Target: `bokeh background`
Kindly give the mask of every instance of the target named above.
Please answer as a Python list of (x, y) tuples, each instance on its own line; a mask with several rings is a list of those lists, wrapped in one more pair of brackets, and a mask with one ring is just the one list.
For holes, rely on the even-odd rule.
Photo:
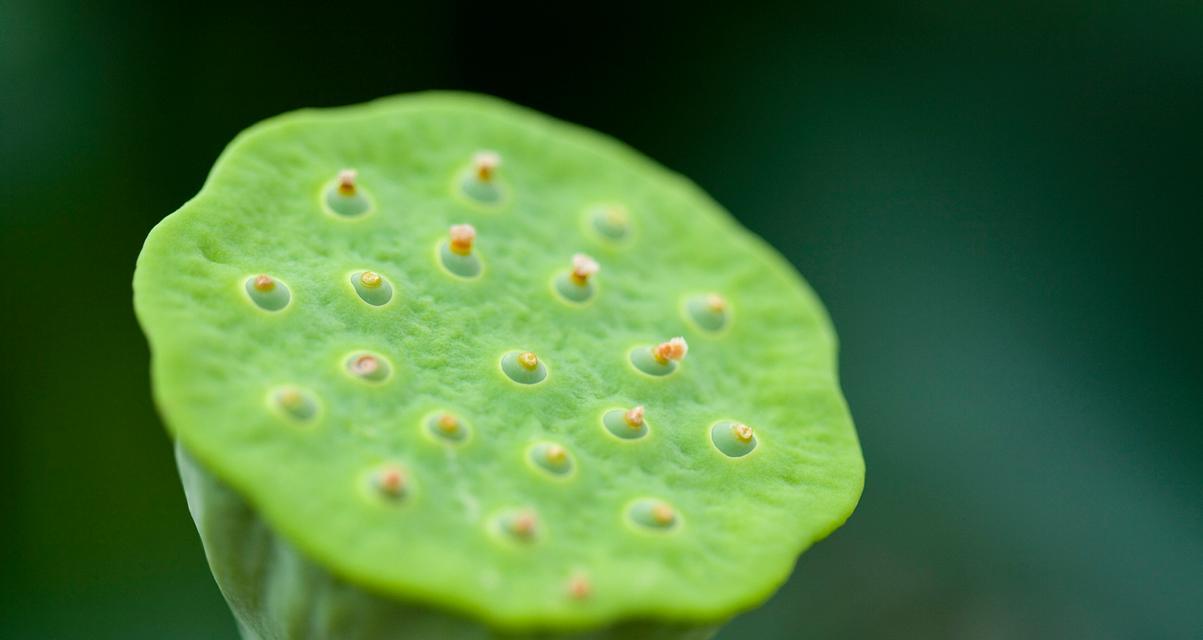
[(1193, 3), (1010, 1), (992, 9), (959, 2), (804, 3), (720, 8), (578, 3), (528, 14), (509, 3), (331, 4), (321, 9), (215, 2), (191, 9), (168, 2), (67, 3), (56, 0), (0, 0), (0, 577), (0, 638), (233, 639), (236, 630), (206, 567), (148, 390), (148, 351), (132, 314), (129, 282), (145, 232), (197, 191), (219, 151), (238, 131), (265, 117), (299, 107), (343, 105), (412, 89), (451, 88), (492, 93), (616, 136), (697, 182), (794, 262), (827, 303), (842, 338), (841, 374), (869, 466), (863, 502), (847, 526), (803, 556), (793, 577), (766, 607), (735, 620), (719, 638), (1203, 638), (1203, 224), (1203, 4)]

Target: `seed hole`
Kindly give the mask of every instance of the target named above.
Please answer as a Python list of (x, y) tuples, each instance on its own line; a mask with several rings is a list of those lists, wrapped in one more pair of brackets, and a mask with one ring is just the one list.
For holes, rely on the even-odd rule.
[(328, 209), (337, 216), (349, 218), (358, 217), (368, 213), (372, 207), (371, 202), (358, 183), (358, 173), (352, 169), (345, 169), (340, 171), (335, 180), (325, 188), (324, 201)]
[(630, 359), (633, 365), (639, 370), (646, 374), (653, 376), (665, 376), (674, 372), (678, 367), (679, 362), (685, 358), (689, 347), (683, 337), (677, 337), (665, 342), (654, 346), (637, 348), (631, 352)]
[(643, 406), (637, 406), (630, 409), (615, 409), (608, 411), (603, 415), (602, 422), (607, 431), (618, 438), (626, 440), (633, 440), (645, 437), (649, 431), (645, 419)]
[(291, 299), (290, 289), (281, 281), (266, 274), (261, 274), (247, 278), (245, 284), (245, 289), (252, 302), (261, 309), (272, 312), (284, 309), (289, 303)]
[(680, 516), (670, 504), (662, 500), (651, 498), (642, 498), (635, 501), (628, 507), (627, 516), (633, 523), (644, 529), (658, 531), (668, 531), (676, 528), (680, 522)]
[(693, 296), (687, 299), (686, 308), (689, 318), (701, 329), (707, 332), (716, 333), (722, 330), (728, 325), (730, 318), (730, 311), (728, 301), (718, 294), (712, 293), (708, 294)]
[(627, 239), (630, 234), (629, 214), (626, 208), (621, 205), (597, 205), (589, 208), (586, 213), (591, 228), (604, 239), (615, 243), (619, 243)]
[(596, 288), (592, 278), (600, 269), (598, 263), (590, 257), (584, 254), (575, 254), (572, 259), (572, 266), (570, 270), (557, 276), (554, 281), (555, 291), (565, 300), (573, 303), (582, 304), (588, 301), (594, 296)]
[(560, 477), (565, 477), (572, 473), (574, 466), (573, 458), (563, 446), (554, 443), (544, 442), (532, 446), (528, 453), (528, 459), (539, 469), (549, 474)]
[(285, 416), (292, 420), (300, 422), (309, 422), (316, 418), (319, 411), (319, 406), (315, 395), (311, 392), (292, 385), (284, 385), (273, 390), (270, 395), (271, 404)]
[(501, 367), (504, 373), (513, 381), (520, 384), (531, 385), (539, 383), (546, 379), (548, 373), (547, 366), (531, 351), (510, 351), (501, 358)]
[(470, 427), (458, 416), (449, 412), (441, 412), (426, 418), (425, 427), (428, 433), (438, 440), (456, 444), (466, 441), (470, 434)]
[(363, 301), (374, 306), (381, 306), (389, 302), (393, 295), (393, 288), (390, 282), (377, 272), (364, 270), (353, 273), (350, 278), (352, 284), (356, 292)]
[(451, 227), (449, 231), (449, 238), (439, 245), (439, 259), (442, 266), (450, 273), (461, 278), (474, 278), (480, 275), (483, 268), (479, 257), (473, 249), (476, 232), (474, 226), (467, 224), (458, 224)]
[(758, 441), (752, 428), (745, 424), (733, 421), (720, 421), (711, 428), (710, 435), (715, 447), (726, 456), (736, 458), (744, 456), (750, 453), (757, 447)]
[(370, 382), (378, 383), (387, 380), (391, 375), (392, 367), (388, 360), (382, 356), (373, 352), (361, 351), (350, 354), (346, 358), (344, 364), (347, 372), (355, 378)]
[(498, 153), (486, 150), (477, 152), (473, 157), (470, 165), (462, 174), (459, 180), (459, 188), (461, 193), (470, 200), (479, 204), (489, 206), (498, 206), (504, 199), (504, 194), (498, 174), (502, 159)]

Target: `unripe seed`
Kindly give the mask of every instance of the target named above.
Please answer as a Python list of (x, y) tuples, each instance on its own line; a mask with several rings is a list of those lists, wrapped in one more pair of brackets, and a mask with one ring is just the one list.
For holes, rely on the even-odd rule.
[(528, 458), (538, 469), (555, 476), (566, 476), (572, 473), (574, 465), (571, 457), (563, 446), (553, 443), (538, 443), (529, 450)]
[(373, 306), (381, 306), (389, 302), (393, 296), (393, 288), (390, 282), (379, 273), (365, 270), (352, 274), (351, 282), (356, 292), (363, 301)]
[(595, 286), (590, 278), (601, 269), (597, 262), (587, 255), (578, 253), (573, 256), (571, 269), (567, 272), (559, 274), (554, 281), (554, 290), (565, 300), (579, 304), (589, 301), (595, 295)]
[(654, 376), (664, 376), (676, 371), (679, 362), (687, 355), (688, 346), (683, 337), (675, 337), (668, 341), (651, 347), (638, 348), (631, 352), (630, 358), (633, 365), (642, 372)]
[(301, 422), (308, 422), (315, 418), (319, 409), (316, 397), (310, 392), (292, 385), (287, 385), (276, 388), (270, 395), (272, 404), (283, 414), (290, 419)]
[(479, 275), (483, 269), (480, 259), (473, 251), (473, 246), (476, 235), (476, 229), (471, 224), (458, 224), (450, 227), (448, 240), (440, 244), (438, 252), (440, 262), (443, 268), (450, 273), (461, 278), (473, 278)]
[(364, 215), (371, 209), (371, 202), (358, 186), (357, 180), (358, 174), (354, 169), (343, 169), (337, 175), (333, 183), (327, 187), (324, 198), (324, 202), (328, 210), (337, 217), (352, 218)]
[(282, 282), (266, 274), (261, 274), (247, 279), (245, 286), (246, 293), (254, 304), (265, 311), (280, 311), (288, 305), (291, 299), (291, 294), (288, 287)]
[(616, 409), (608, 411), (603, 415), (602, 424), (610, 434), (625, 440), (633, 440), (641, 438), (647, 435), (648, 427), (644, 419), (645, 415), (644, 407), (640, 405), (628, 410)]
[(712, 442), (719, 451), (728, 457), (737, 458), (744, 456), (752, 452), (757, 447), (758, 442), (753, 429), (749, 426), (743, 423), (731, 421), (720, 421), (712, 426), (710, 433)]
[(661, 531), (666, 531), (674, 529), (679, 525), (680, 517), (676, 510), (669, 504), (662, 500), (651, 498), (642, 498), (635, 501), (628, 507), (627, 514), (630, 521), (646, 530)]
[(548, 375), (547, 366), (531, 351), (511, 351), (502, 356), (501, 367), (504, 373), (512, 380), (520, 384), (529, 385), (536, 384), (543, 381)]

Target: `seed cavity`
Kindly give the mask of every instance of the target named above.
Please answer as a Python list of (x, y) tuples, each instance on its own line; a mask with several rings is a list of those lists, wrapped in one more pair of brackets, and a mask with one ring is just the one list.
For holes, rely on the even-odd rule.
[(591, 278), (600, 270), (599, 264), (592, 258), (584, 254), (578, 253), (573, 256), (571, 270), (560, 274), (554, 279), (554, 287), (559, 296), (572, 303), (582, 304), (588, 301), (594, 296), (596, 287)]
[(586, 576), (582, 574), (576, 574), (570, 578), (567, 584), (567, 592), (570, 598), (574, 600), (586, 600), (592, 593), (592, 585)]
[(473, 252), (473, 246), (476, 236), (476, 229), (471, 224), (458, 224), (450, 227), (448, 239), (439, 245), (439, 260), (444, 269), (453, 275), (463, 278), (474, 278), (480, 275), (482, 269), (482, 265), (478, 255)]
[(245, 289), (252, 302), (261, 309), (271, 312), (282, 310), (289, 304), (291, 297), (289, 288), (281, 281), (265, 274), (248, 277), (245, 283)]
[(393, 464), (385, 464), (371, 474), (371, 484), (378, 496), (391, 501), (401, 501), (409, 492), (409, 482), (408, 475), (405, 469), (399, 465)]
[(381, 306), (389, 302), (393, 295), (393, 288), (391, 283), (376, 271), (357, 271), (350, 276), (350, 280), (356, 292), (363, 301), (374, 306)]
[(591, 206), (586, 213), (589, 225), (601, 238), (614, 243), (621, 243), (629, 237), (630, 233), (629, 213), (624, 206), (613, 204)]
[(539, 469), (554, 476), (561, 477), (569, 476), (574, 468), (574, 462), (572, 457), (564, 447), (555, 443), (544, 442), (535, 444), (528, 450), (528, 460)]
[(501, 164), (501, 157), (496, 151), (483, 150), (475, 153), (472, 158), (470, 166), (463, 173), (459, 181), (460, 192), (471, 201), (488, 206), (498, 206), (504, 199), (504, 193), (498, 175)]
[(523, 543), (530, 543), (535, 541), (540, 533), (538, 517), (534, 510), (527, 508), (505, 510), (496, 519), (496, 525), (498, 530), (507, 537), (512, 540)]
[(681, 519), (676, 510), (668, 503), (662, 500), (654, 498), (641, 498), (631, 503), (627, 510), (629, 520), (643, 529), (657, 531), (669, 531), (678, 527)]
[(372, 352), (360, 351), (348, 355), (345, 360), (346, 371), (355, 378), (376, 383), (383, 382), (390, 377), (392, 369), (391, 365), (387, 359), (380, 355)]
[(675, 337), (668, 341), (654, 346), (637, 348), (631, 352), (630, 359), (633, 365), (639, 370), (646, 374), (653, 376), (665, 376), (674, 372), (678, 367), (679, 362), (684, 359), (688, 351), (688, 346), (683, 337)]
[(502, 356), (501, 367), (506, 376), (516, 383), (527, 385), (531, 385), (539, 383), (546, 379), (548, 373), (547, 366), (531, 351), (511, 351)]
[(470, 427), (459, 417), (449, 412), (441, 412), (428, 417), (425, 421), (425, 427), (428, 433), (437, 440), (454, 444), (464, 443), (470, 435)]
[(710, 433), (711, 439), (717, 449), (727, 457), (738, 458), (750, 453), (757, 447), (758, 441), (752, 428), (743, 423), (732, 421), (720, 421), (712, 426)]
[(358, 184), (358, 173), (352, 169), (342, 169), (333, 182), (325, 190), (324, 201), (330, 212), (340, 217), (350, 218), (359, 217), (369, 212), (372, 206), (371, 201)]
[(645, 408), (641, 405), (626, 410), (622, 409), (614, 409), (606, 412), (602, 419), (603, 425), (609, 433), (623, 440), (633, 440), (645, 437), (649, 431), (645, 419)]
[(692, 296), (686, 300), (685, 306), (688, 317), (696, 326), (706, 332), (717, 333), (727, 327), (730, 321), (730, 310), (728, 301), (720, 295), (715, 293)]
[(289, 419), (300, 422), (309, 422), (315, 419), (319, 411), (318, 401), (313, 393), (293, 385), (284, 385), (274, 389), (270, 394), (270, 403), (282, 414)]

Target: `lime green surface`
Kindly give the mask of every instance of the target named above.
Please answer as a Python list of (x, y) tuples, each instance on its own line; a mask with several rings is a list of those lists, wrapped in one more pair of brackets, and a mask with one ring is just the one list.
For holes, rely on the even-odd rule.
[[(758, 604), (787, 577), (799, 552), (840, 525), (854, 508), (863, 484), (863, 460), (836, 377), (834, 334), (818, 301), (788, 264), (738, 225), (692, 184), (602, 136), (478, 95), (423, 94), (330, 111), (303, 111), (275, 119), (244, 132), (224, 153), (201, 193), (151, 231), (134, 276), (136, 309), (152, 346), (155, 397), (170, 430), (199, 463), (236, 492), (273, 531), (331, 576), (379, 597), (451, 611), (499, 628), (585, 629), (638, 618), (710, 625)], [(489, 268), (472, 280), (451, 277), (436, 261), (450, 224), (472, 223)], [(578, 251), (600, 261), (605, 282), (588, 305), (565, 304), (547, 284)], [(473, 153), (488, 149), (503, 158), (496, 180), (505, 195), (485, 207), (456, 192)], [(353, 168), (375, 207), (366, 216), (338, 217), (325, 212), (323, 191), (340, 169)], [(679, 334), (690, 343), (688, 355), (669, 376), (654, 377), (635, 370), (630, 354)], [(687, 323), (679, 310), (698, 291), (721, 293), (733, 311), (729, 325), (713, 336)], [(716, 420), (738, 420), (756, 429), (756, 454), (733, 460), (714, 448), (709, 432)], [(638, 440), (620, 441), (600, 426), (605, 411), (641, 404), (655, 417), (654, 429)], [(292, 300), (280, 311), (264, 312), (247, 298), (246, 280), (263, 272), (288, 283)], [(384, 464), (400, 465), (408, 480), (403, 500), (377, 500), (362, 479)], [(598, 202), (622, 204), (631, 230), (620, 244), (592, 231), (591, 216)], [(502, 370), (503, 355), (530, 350), (548, 374), (537, 384), (515, 384)], [(530, 450), (545, 441), (565, 447), (572, 471), (564, 477), (531, 464)], [(537, 516), (537, 533), (518, 544), (497, 534), (498, 517), (521, 511)], [(390, 363), (388, 378), (370, 383), (347, 373), (348, 357), (365, 351)], [(446, 410), (471, 425), (471, 438), (451, 443), (431, 435), (429, 419)], [(672, 504), (674, 521), (649, 533), (633, 523), (648, 498)], [(381, 274), (391, 288), (387, 303), (365, 303), (352, 277), (366, 270)], [(301, 389), (307, 415), (300, 419), (279, 407), (279, 389)], [(589, 595), (574, 597), (570, 584), (583, 577)]]

